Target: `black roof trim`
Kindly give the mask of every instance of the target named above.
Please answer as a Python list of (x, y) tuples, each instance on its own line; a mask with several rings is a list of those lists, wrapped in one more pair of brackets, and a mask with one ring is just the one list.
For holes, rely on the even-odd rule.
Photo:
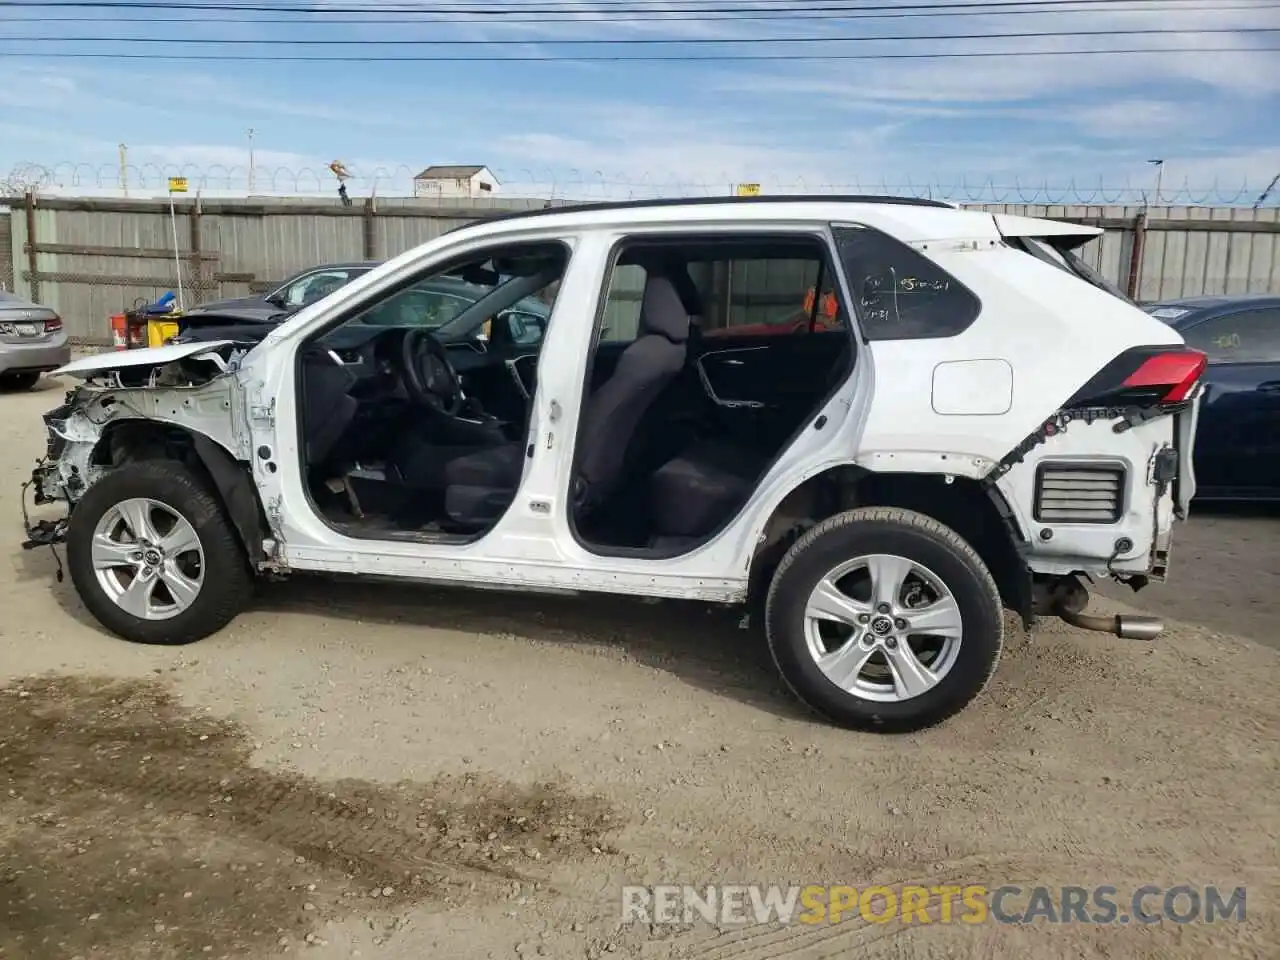
[(480, 216), (475, 220), (446, 232), (462, 230), (484, 223), (500, 222), (544, 216), (552, 214), (591, 211), (601, 212), (636, 209), (735, 204), (806, 203), (856, 203), (952, 209), (952, 205), (946, 202), (928, 199), (873, 195), (822, 195), (776, 195), (749, 197), (727, 196), (616, 201), (591, 201), (547, 206), (539, 209), (515, 211)]

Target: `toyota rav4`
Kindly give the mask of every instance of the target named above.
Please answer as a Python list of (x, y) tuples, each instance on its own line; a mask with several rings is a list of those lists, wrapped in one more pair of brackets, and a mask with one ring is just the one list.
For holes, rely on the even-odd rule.
[[(46, 418), (49, 448), (31, 478), (35, 503), (64, 503), (65, 515), (27, 522), (27, 547), (65, 542), (69, 575), (87, 607), (109, 631), (134, 642), (184, 645), (221, 629), (248, 603), (254, 578), (309, 571), (520, 590), (609, 593), (743, 605), (758, 612), (777, 668), (797, 695), (832, 721), (867, 730), (918, 730), (956, 713), (982, 691), (1000, 658), (1005, 607), (1025, 621), (1054, 614), (1080, 626), (1148, 640), (1161, 630), (1155, 619), (1087, 616), (1084, 578), (1112, 578), (1137, 588), (1167, 575), (1172, 528), (1195, 494), (1191, 461), (1204, 356), (1101, 279), (1075, 252), (1101, 232), (1089, 226), (964, 210), (934, 202), (862, 196), (596, 204), (491, 218), (455, 230), (384, 264), (301, 311), (257, 342), (206, 341), (80, 358), (59, 371), (81, 381)], [(425, 280), (456, 276), (487, 291), (441, 326), (417, 322), (399, 302)], [(543, 335), (526, 341), (498, 323), (488, 339), (474, 333), (527, 296), (552, 305)]]

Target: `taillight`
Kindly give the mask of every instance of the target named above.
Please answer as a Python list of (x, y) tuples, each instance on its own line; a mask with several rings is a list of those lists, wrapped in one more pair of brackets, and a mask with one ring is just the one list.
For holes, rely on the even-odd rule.
[(1105, 406), (1141, 406), (1177, 404), (1186, 400), (1192, 393), (1207, 365), (1207, 356), (1202, 352), (1188, 347), (1136, 347), (1119, 355), (1081, 388), (1064, 406), (1070, 408)]
[(63, 329), (63, 323), (60, 317), (55, 317), (44, 320), (44, 332), (47, 334), (59, 332)]

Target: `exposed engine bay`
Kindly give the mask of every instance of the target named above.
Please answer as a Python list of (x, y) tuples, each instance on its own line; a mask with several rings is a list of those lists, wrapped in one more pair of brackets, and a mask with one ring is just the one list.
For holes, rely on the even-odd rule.
[[(93, 370), (95, 357), (74, 361), (64, 370), (74, 374), (85, 368), (86, 381), (68, 391), (62, 404), (42, 415), (48, 432), (46, 452), (34, 469), (30, 481), (35, 506), (64, 500), (71, 508), (106, 471), (126, 461), (151, 456), (199, 456), (200, 449), (231, 462), (249, 456), (248, 432), (236, 429), (241, 390), (231, 375), (248, 348), (224, 342), (144, 351), (108, 369)], [(66, 518), (27, 525), (35, 544), (60, 542), (66, 523)]]

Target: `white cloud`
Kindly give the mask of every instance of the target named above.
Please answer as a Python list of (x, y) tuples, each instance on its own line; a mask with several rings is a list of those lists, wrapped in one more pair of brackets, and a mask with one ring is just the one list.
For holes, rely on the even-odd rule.
[[(1143, 13), (1091, 12), (1086, 18), (1059, 14), (1019, 18), (1015, 30), (1007, 19), (995, 17), (949, 20), (920, 33), (969, 34), (1046, 31), (1152, 29), (1188, 31), (1158, 36), (1098, 36), (939, 41), (862, 45), (852, 53), (934, 53), (980, 51), (1008, 51), (1006, 57), (928, 60), (852, 61), (758, 72), (748, 77), (737, 71), (720, 76), (722, 90), (744, 89), (760, 93), (821, 96), (850, 108), (871, 101), (982, 105), (1017, 102), (1140, 85), (1189, 82), (1241, 96), (1267, 96), (1280, 91), (1280, 56), (1272, 52), (1249, 52), (1252, 47), (1271, 44), (1238, 33), (1208, 34), (1199, 31), (1259, 27), (1280, 28), (1280, 9), (1199, 11), (1152, 3)], [(1137, 48), (1168, 48), (1171, 53), (1094, 56), (1078, 52), (1084, 50), (1122, 50)], [(1203, 47), (1228, 48), (1230, 53), (1195, 53)], [(1057, 51), (1064, 55), (1027, 55), (1032, 52)]]
[[(413, 172), (432, 162), (488, 162), (510, 193), (610, 196), (722, 192), (739, 181), (760, 181), (768, 189), (895, 190), (925, 184), (1133, 184), (1135, 193), (1151, 180), (1148, 153), (1158, 149), (1166, 158), (1165, 184), (1242, 176), (1265, 184), (1280, 166), (1272, 152), (1259, 148), (1246, 115), (1276, 116), (1280, 83), (1280, 55), (1249, 50), (1273, 40), (1223, 34), (855, 43), (778, 47), (697, 46), (698, 53), (858, 53), (1004, 49), (1012, 55), (991, 59), (630, 65), (502, 63), (502, 54), (601, 52), (601, 48), (550, 47), (548, 39), (825, 37), (1168, 28), (1196, 30), (1280, 25), (1280, 9), (1230, 10), (1243, 0), (1223, 0), (1222, 9), (1194, 11), (1177, 4), (1144, 4), (1145, 13), (1102, 12), (921, 18), (700, 21), (680, 18), (689, 0), (668, 0), (646, 20), (618, 21), (606, 3), (577, 2), (575, 18), (519, 24), (517, 15), (464, 26), (429, 23), (342, 28), (342, 37), (518, 39), (530, 44), (449, 49), (446, 55), (494, 53), (491, 62), (416, 67), (367, 65), (297, 66), (296, 71), (169, 68), (28, 64), (5, 71), (19, 82), (0, 83), (0, 104), (15, 116), (0, 139), (0, 168), (46, 155), (92, 166), (108, 186), (115, 181), (115, 136), (146, 141), (129, 147), (129, 163), (148, 168), (208, 169), (220, 183), (247, 182), (248, 127), (257, 129), (257, 187), (273, 176), (281, 188), (329, 192), (328, 161), (341, 158), (357, 173), (352, 193), (406, 191)], [(1138, 56), (1013, 56), (1032, 50), (1146, 46), (1174, 47), (1176, 53)], [(623, 56), (673, 50), (639, 45), (608, 50)], [(781, 10), (777, 3), (737, 0), (733, 6)], [(1230, 55), (1194, 53), (1201, 46), (1231, 47)], [(1200, 148), (1199, 142), (1226, 143), (1235, 135), (1239, 147)], [(272, 39), (295, 28), (273, 27)]]
[(1064, 117), (1083, 133), (1096, 138), (1118, 140), (1140, 139), (1169, 134), (1192, 127), (1204, 131), (1206, 119), (1197, 105), (1141, 98), (1129, 98), (1070, 108)]

